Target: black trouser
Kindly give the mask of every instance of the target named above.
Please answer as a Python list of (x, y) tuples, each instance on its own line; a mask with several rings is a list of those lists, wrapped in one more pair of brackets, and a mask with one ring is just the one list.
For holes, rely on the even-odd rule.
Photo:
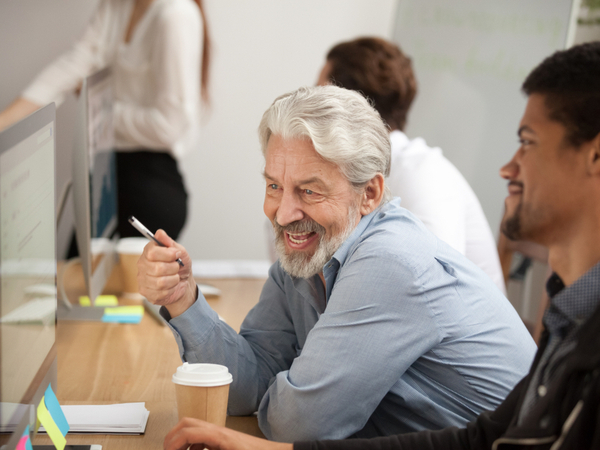
[[(187, 212), (187, 193), (184, 186), (182, 177), (177, 167), (177, 163), (171, 155), (163, 152), (141, 151), (133, 152), (116, 152), (116, 163), (118, 199), (118, 223), (117, 230), (121, 237), (140, 237), (140, 233), (128, 223), (128, 217), (133, 215), (149, 229), (154, 232), (161, 227), (171, 238), (177, 239), (185, 223)], [(68, 259), (79, 255), (74, 232), (67, 254)]]
[(133, 215), (150, 230), (154, 232), (161, 227), (171, 238), (177, 239), (185, 223), (187, 214), (187, 193), (175, 159), (169, 153), (146, 151), (137, 151), (133, 152), (116, 152), (118, 202), (118, 230), (121, 237), (140, 236), (139, 232), (129, 224), (127, 220), (129, 216)]

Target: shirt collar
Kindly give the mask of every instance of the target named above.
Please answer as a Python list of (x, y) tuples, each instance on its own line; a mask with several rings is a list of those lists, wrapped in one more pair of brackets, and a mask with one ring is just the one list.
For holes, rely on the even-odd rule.
[(577, 326), (587, 320), (600, 304), (600, 261), (570, 286), (566, 287), (558, 275), (554, 272), (546, 284), (547, 291), (551, 300), (551, 304), (544, 316), (544, 322), (550, 332), (557, 331), (571, 325)]
[[(355, 229), (334, 254), (332, 258), (333, 259), (337, 260), (340, 266), (344, 264), (350, 251), (357, 242), (362, 234), (370, 224), (374, 217), (383, 209), (385, 209), (388, 202), (384, 203), (386, 204), (381, 205), (369, 214), (362, 217)], [(399, 199), (395, 199), (388, 203), (397, 202), (399, 205)]]
[(403, 149), (408, 146), (410, 142), (409, 138), (401, 130), (395, 130), (390, 133), (389, 139), (390, 137), (391, 148), (396, 149)]
[(326, 283), (326, 301), (328, 301), (330, 295), (338, 272), (341, 266), (343, 266), (351, 251), (359, 241), (361, 236), (370, 224), (375, 216), (377, 214), (387, 208), (388, 203), (397, 203), (398, 207), (400, 199), (395, 199), (382, 205), (381, 205), (368, 215), (362, 217), (357, 226), (346, 240), (342, 244), (329, 261), (325, 265), (323, 269), (323, 273)]

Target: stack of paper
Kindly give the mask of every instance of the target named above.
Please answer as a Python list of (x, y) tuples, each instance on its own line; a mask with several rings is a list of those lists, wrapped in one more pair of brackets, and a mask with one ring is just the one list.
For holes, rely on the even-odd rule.
[[(108, 405), (62, 405), (62, 409), (70, 427), (69, 433), (129, 434), (144, 434), (149, 415), (149, 411), (145, 407), (145, 402), (139, 402), (137, 403), (127, 403)], [(44, 431), (42, 427), (40, 431)]]

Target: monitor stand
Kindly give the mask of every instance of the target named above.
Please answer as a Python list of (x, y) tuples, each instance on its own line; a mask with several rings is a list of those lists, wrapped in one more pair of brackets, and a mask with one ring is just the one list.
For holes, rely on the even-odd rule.
[(105, 308), (101, 307), (83, 307), (78, 305), (74, 305), (69, 309), (60, 303), (57, 309), (57, 320), (94, 321), (101, 322), (103, 317)]

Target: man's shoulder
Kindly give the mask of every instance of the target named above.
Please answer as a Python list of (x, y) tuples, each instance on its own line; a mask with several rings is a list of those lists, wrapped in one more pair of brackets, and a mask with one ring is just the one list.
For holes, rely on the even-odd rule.
[(462, 174), (451, 161), (446, 158), (440, 148), (436, 147), (429, 147), (424, 140), (420, 138), (416, 138), (408, 143), (404, 149), (392, 149), (392, 158), (390, 172), (390, 179), (396, 181), (396, 178), (403, 177), (407, 178), (414, 184), (425, 186), (432, 183), (436, 185), (450, 184), (449, 188), (457, 189), (468, 185), (468, 183)]
[(382, 264), (386, 264), (386, 261), (395, 260), (415, 267), (434, 258), (439, 244), (438, 240), (423, 224), (419, 219), (406, 209), (401, 207), (398, 199), (394, 199), (381, 207), (375, 212), (368, 225), (357, 238), (349, 250), (346, 262), (349, 263), (367, 257), (373, 257)]
[[(401, 206), (400, 199), (395, 198), (376, 209), (368, 224), (360, 235), (359, 241), (364, 242), (368, 241), (372, 246), (377, 243), (383, 241), (390, 245), (393, 249), (412, 243), (416, 245), (432, 246), (436, 244), (436, 238), (413, 213)], [(415, 239), (419, 239), (420, 242), (415, 243)]]

